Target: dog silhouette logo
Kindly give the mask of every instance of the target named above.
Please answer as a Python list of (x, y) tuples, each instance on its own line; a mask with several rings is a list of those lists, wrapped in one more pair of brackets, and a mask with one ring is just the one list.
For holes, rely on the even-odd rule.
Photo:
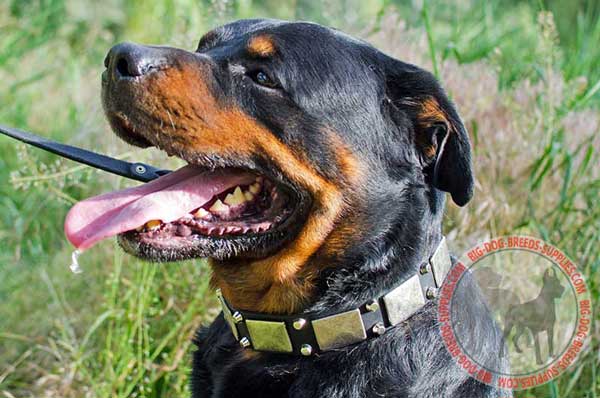
[[(546, 361), (542, 359), (540, 341), (540, 334), (544, 332), (547, 334), (548, 348), (548, 357), (552, 357), (555, 355), (554, 348), (554, 332), (556, 320), (556, 307), (555, 300), (559, 299), (565, 290), (553, 268), (548, 268), (543, 275), (543, 285), (539, 293), (535, 299), (516, 305), (510, 307), (506, 315), (503, 332), (505, 340), (515, 327), (516, 331), (512, 338), (512, 342), (517, 353), (522, 353), (523, 351), (519, 345), (519, 340), (528, 329), (531, 333), (534, 341), (536, 362), (539, 366)], [(504, 353), (505, 349), (500, 351)]]

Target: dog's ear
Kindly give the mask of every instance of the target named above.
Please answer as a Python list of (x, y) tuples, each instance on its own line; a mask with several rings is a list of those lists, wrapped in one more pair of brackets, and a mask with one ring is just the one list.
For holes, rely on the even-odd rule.
[(555, 278), (556, 278), (556, 273), (554, 269), (555, 268), (549, 268), (545, 271), (544, 275), (544, 279)]
[(385, 73), (386, 77), (386, 95), (393, 107), (404, 112), (413, 122), (415, 135), (414, 140), (431, 184), (438, 189), (450, 193), (454, 202), (460, 206), (464, 206), (472, 197), (474, 184), (471, 160), (471, 150), (468, 134), (464, 125), (453, 104), (449, 99), (437, 80), (432, 74), (413, 65), (393, 60)]

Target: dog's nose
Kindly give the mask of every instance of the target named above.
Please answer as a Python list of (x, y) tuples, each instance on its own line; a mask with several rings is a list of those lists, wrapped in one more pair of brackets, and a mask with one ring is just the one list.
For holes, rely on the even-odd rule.
[(111, 48), (104, 61), (104, 65), (112, 76), (116, 79), (141, 76), (148, 73), (159, 66), (160, 60), (156, 55), (156, 51), (152, 47), (148, 47), (126, 42), (116, 45)]

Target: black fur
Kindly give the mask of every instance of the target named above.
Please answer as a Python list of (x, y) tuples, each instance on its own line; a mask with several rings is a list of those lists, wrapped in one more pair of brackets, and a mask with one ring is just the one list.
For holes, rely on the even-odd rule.
[[(361, 223), (359, 239), (340, 254), (317, 253), (315, 260), (332, 265), (319, 275), (316, 288), (305, 310), (327, 314), (355, 308), (370, 299), (381, 295), (414, 274), (437, 246), (442, 236), (441, 225), (445, 205), (444, 192), (449, 192), (456, 203), (462, 206), (471, 199), (473, 188), (469, 139), (455, 108), (433, 76), (419, 68), (391, 58), (364, 42), (320, 25), (269, 20), (243, 20), (226, 25), (208, 33), (200, 42), (196, 62), (210, 62), (210, 83), (215, 97), (225, 105), (234, 104), (262, 123), (285, 144), (307, 158), (313, 168), (348, 194), (349, 208)], [(221, 315), (208, 327), (197, 333), (191, 384), (194, 397), (478, 397), (508, 397), (512, 394), (474, 381), (455, 365), (445, 348), (438, 331), (435, 305), (430, 303), (407, 321), (389, 330), (381, 337), (345, 348), (306, 358), (264, 353), (246, 356), (235, 340)], [(460, 315), (468, 326), (475, 346), (495, 361), (501, 337), (483, 305), (477, 285), (472, 284), (472, 288), (462, 293)], [(364, 185), (353, 187), (336, 162), (337, 149), (324, 131), (333, 132), (359, 159), (366, 176)], [(276, 54), (265, 59), (248, 56), (245, 47), (250, 35), (267, 34), (275, 42)], [(420, 104), (432, 98), (445, 116), (444, 121), (422, 129)], [(277, 88), (262, 87), (251, 79), (255, 70), (265, 71)], [(268, 160), (258, 158), (242, 160), (258, 169), (269, 169)], [(425, 155), (418, 142), (430, 142), (435, 151), (433, 157)], [(190, 153), (185, 158), (201, 158), (207, 155)], [(223, 159), (210, 159), (215, 164)]]
[[(211, 44), (201, 43), (200, 50), (210, 56), (230, 57), (236, 42), (253, 31), (263, 31), (275, 39), (280, 52), (270, 68), (285, 89), (285, 95), (250, 96), (238, 93), (237, 97), (246, 109), (289, 143), (300, 147), (328, 178), (336, 178), (331, 150), (318, 132), (320, 126), (330, 126), (341, 135), (346, 143), (360, 152), (363, 161), (372, 167), (368, 187), (355, 187), (366, 193), (372, 207), (359, 209), (370, 232), (359, 245), (349, 248), (334, 270), (322, 274), (318, 292), (306, 310), (328, 313), (354, 308), (403, 281), (430, 255), (441, 237), (441, 223), (445, 197), (438, 189), (448, 191), (459, 205), (464, 205), (472, 196), (472, 180), (468, 137), (452, 104), (430, 74), (414, 66), (389, 58), (369, 45), (338, 32), (313, 24), (264, 21), (240, 21), (211, 32)], [(261, 353), (252, 359), (246, 359), (221, 316), (209, 327), (198, 331), (192, 376), (193, 397), (204, 397), (495, 397), (512, 395), (474, 381), (456, 366), (446, 351), (437, 329), (435, 305), (429, 305), (407, 321), (379, 338), (311, 358)], [(405, 102), (433, 95), (460, 130), (450, 138), (434, 182), (431, 167), (420, 162), (414, 143), (416, 109)], [(472, 321), (473, 339), (495, 359), (500, 336), (481, 302), (477, 287), (473, 286), (467, 297), (458, 298), (465, 301), (465, 318)]]

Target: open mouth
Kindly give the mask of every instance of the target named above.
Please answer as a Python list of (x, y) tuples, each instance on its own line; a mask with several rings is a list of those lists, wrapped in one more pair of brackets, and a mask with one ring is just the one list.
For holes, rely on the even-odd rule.
[(275, 252), (292, 239), (299, 230), (307, 211), (309, 202), (308, 195), (283, 178), (278, 173), (234, 166), (211, 168), (191, 164), (143, 185), (94, 197), (78, 203), (70, 210), (65, 222), (65, 231), (68, 239), (80, 250), (85, 250), (104, 238), (117, 236), (121, 246), (131, 254), (154, 261), (169, 261), (200, 257), (223, 259), (237, 257), (260, 258)]
[(239, 184), (230, 186), (215, 194), (201, 206), (196, 208), (173, 221), (165, 222), (159, 219), (153, 219), (136, 228), (119, 235), (119, 242), (126, 251), (144, 258), (155, 260), (165, 260), (198, 257), (208, 257), (222, 259), (239, 256), (252, 257), (262, 257), (274, 252), (293, 237), (296, 227), (293, 223), (300, 219), (303, 207), (293, 191), (260, 175), (253, 175)]
[(306, 208), (306, 201), (292, 188), (259, 174), (236, 168), (225, 168), (212, 171), (197, 166), (189, 165), (144, 185), (101, 195), (77, 203), (70, 211), (65, 222), (65, 231), (70, 241), (80, 250), (87, 249), (102, 239), (118, 235), (121, 246), (128, 252), (143, 258), (158, 261), (168, 261), (199, 257), (208, 257), (223, 259), (239, 256), (252, 257), (266, 256), (279, 248), (293, 237)]
[(175, 237), (188, 237), (195, 234), (200, 234), (210, 236), (226, 236), (265, 232), (276, 226), (289, 215), (291, 209), (285, 206), (289, 204), (289, 198), (278, 190), (274, 184), (259, 175), (253, 182), (231, 187), (225, 191), (213, 196), (207, 203), (172, 222), (164, 223), (160, 220), (152, 220), (137, 228), (136, 232), (144, 239), (158, 241)]

